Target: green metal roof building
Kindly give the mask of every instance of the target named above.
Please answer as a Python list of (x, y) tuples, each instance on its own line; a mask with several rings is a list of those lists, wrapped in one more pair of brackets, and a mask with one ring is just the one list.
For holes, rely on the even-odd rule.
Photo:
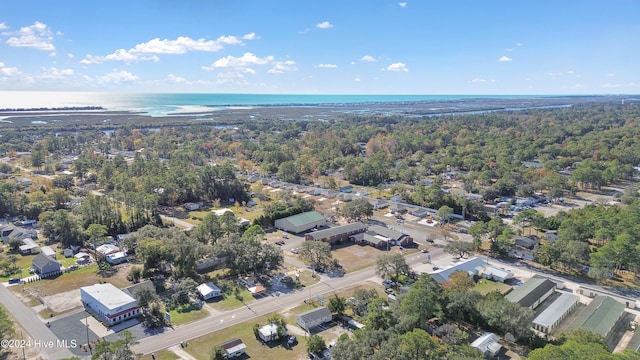
[(619, 320), (625, 315), (625, 305), (607, 296), (596, 296), (592, 301), (574, 320), (569, 326), (568, 330), (579, 328), (587, 329), (606, 338)]
[(311, 211), (279, 219), (275, 221), (275, 227), (281, 230), (297, 234), (311, 229), (317, 227), (326, 226), (326, 220), (324, 216), (320, 213), (316, 211)]
[(524, 307), (534, 309), (552, 294), (556, 286), (556, 283), (546, 278), (537, 277), (533, 277), (520, 286), (516, 288), (505, 296), (506, 299), (512, 302), (517, 303)]

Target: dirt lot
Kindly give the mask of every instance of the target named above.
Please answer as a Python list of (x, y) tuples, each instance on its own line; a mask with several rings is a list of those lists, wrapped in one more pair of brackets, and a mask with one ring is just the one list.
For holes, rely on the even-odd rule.
[(74, 309), (81, 306), (79, 287), (91, 285), (102, 282), (109, 282), (120, 288), (127, 286), (131, 284), (126, 278), (132, 265), (127, 263), (113, 267), (117, 270), (109, 277), (101, 277), (96, 272), (97, 267), (91, 266), (55, 277), (38, 281), (24, 285), (24, 290), (16, 286), (14, 292), (23, 302), (29, 306), (34, 306), (39, 309), (46, 308), (55, 315)]

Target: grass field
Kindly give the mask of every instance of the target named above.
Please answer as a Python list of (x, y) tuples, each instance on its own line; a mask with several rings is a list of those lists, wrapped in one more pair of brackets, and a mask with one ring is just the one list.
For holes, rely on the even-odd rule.
[(204, 308), (198, 309), (193, 306), (186, 307), (180, 307), (169, 312), (171, 316), (171, 325), (179, 325), (188, 323), (202, 319), (209, 315), (209, 311)]
[(511, 286), (500, 282), (496, 282), (484, 279), (481, 279), (472, 290), (479, 292), (480, 294), (485, 295), (492, 291), (498, 291), (503, 294), (504, 294), (511, 289)]
[(256, 318), (252, 321), (233, 326), (204, 336), (190, 341), (184, 350), (198, 360), (207, 360), (211, 359), (214, 347), (218, 345), (234, 338), (241, 338), (247, 347), (246, 353), (250, 358), (264, 360), (299, 359), (306, 356), (306, 341), (304, 337), (297, 336), (299, 342), (291, 350), (279, 345), (266, 345), (256, 339), (253, 332), (253, 325), (257, 323), (262, 325), (266, 324), (267, 320), (272, 314)]
[(56, 277), (48, 278), (23, 285), (25, 289), (34, 291), (42, 295), (46, 294), (47, 296), (60, 293), (103, 282), (109, 282), (119, 288), (127, 286), (132, 284), (126, 278), (128, 271), (128, 267), (121, 265), (115, 268), (116, 270), (114, 274), (108, 277), (101, 277), (96, 273), (97, 265), (90, 265), (68, 273), (65, 273)]

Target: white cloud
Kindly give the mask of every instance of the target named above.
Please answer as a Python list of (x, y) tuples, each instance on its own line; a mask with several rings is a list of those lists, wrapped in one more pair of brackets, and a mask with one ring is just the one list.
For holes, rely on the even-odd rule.
[(258, 36), (254, 33), (256, 32), (251, 32), (253, 33), (249, 33), (242, 36), (242, 39), (247, 40), (256, 40), (260, 39), (260, 36)]
[(279, 61), (273, 62), (273, 66), (269, 71), (268, 69), (268, 73), (273, 74), (281, 74), (287, 71), (297, 71), (298, 69), (296, 66), (295, 61), (289, 60), (287, 61)]
[(71, 76), (75, 73), (73, 69), (59, 69), (55, 67), (51, 67), (49, 68), (42, 68), (42, 72), (38, 75), (37, 74), (37, 78), (42, 79), (60, 79), (66, 77)]
[(210, 71), (215, 69), (226, 68), (231, 68), (236, 69), (243, 70), (243, 72), (252, 72), (254, 71), (248, 67), (254, 65), (263, 65), (273, 61), (273, 56), (269, 56), (262, 58), (258, 57), (252, 53), (248, 52), (241, 57), (228, 56), (219, 59), (214, 62), (209, 66), (201, 68), (205, 70)]
[(517, 46), (521, 46), (521, 43), (517, 42), (519, 43), (514, 44)]
[(316, 25), (317, 28), (324, 29), (332, 28), (333, 26), (330, 22), (326, 21), (324, 21)]
[(616, 75), (614, 73), (610, 73), (606, 75), (609, 77), (613, 77)]
[(482, 78), (475, 78), (470, 81), (473, 83), (487, 83), (487, 82), (491, 83), (495, 83), (495, 80), (493, 79), (489, 79), (489, 80)]
[(0, 62), (0, 74), (1, 74), (5, 76), (13, 76), (21, 74), (21, 72), (15, 67), (6, 67), (4, 63)]
[(369, 62), (375, 62), (376, 60), (373, 56), (367, 55), (363, 56), (360, 60), (362, 61)]
[(67, 57), (70, 59), (73, 59), (75, 57), (74, 54), (70, 53), (67, 53)]
[[(96, 56), (88, 54), (80, 63), (85, 64), (99, 64), (108, 61), (121, 61), (129, 63), (143, 61), (159, 61), (159, 58), (154, 54), (183, 54), (189, 51), (216, 52), (224, 48), (225, 45), (242, 45), (243, 41), (234, 36), (221, 36), (214, 40), (206, 40), (202, 38), (195, 40), (188, 37), (181, 36), (173, 40), (155, 38), (147, 42), (138, 44), (129, 50), (119, 49), (113, 53), (105, 56)], [(254, 33), (244, 34), (243, 38), (248, 40), (259, 39)]]
[(307, 28), (305, 30), (297, 32), (300, 34), (305, 34), (309, 32), (310, 30), (311, 29)]
[(361, 79), (357, 77), (355, 78), (354, 79), (355, 82), (360, 82), (361, 80)]
[(567, 74), (572, 75), (574, 74), (573, 70), (569, 70), (568, 72), (567, 70)]
[(195, 40), (188, 37), (183, 37), (181, 36), (174, 40), (165, 39), (161, 40), (158, 38), (153, 39), (148, 42), (138, 44), (128, 52), (151, 54), (183, 54), (189, 51), (194, 51), (215, 52), (221, 50), (226, 45), (237, 45), (242, 44), (241, 40), (234, 36), (221, 36), (215, 40), (211, 40), (199, 39)]
[(512, 59), (506, 56), (502, 56), (497, 60), (500, 62), (511, 62), (512, 60)]
[(334, 64), (320, 64), (316, 67), (321, 68), (337, 68), (338, 66)]
[(393, 71), (397, 72), (399, 71), (404, 72), (408, 72), (408, 69), (405, 64), (401, 62), (399, 62), (391, 64), (385, 68), (382, 68), (381, 71)]
[(192, 81), (187, 79), (183, 77), (177, 76), (173, 74), (168, 74), (165, 80), (171, 83), (189, 85), (202, 85), (211, 84), (211, 82), (210, 81), (198, 80)]
[(406, 8), (407, 6), (407, 2), (400, 2), (398, 5), (403, 8)]
[(603, 86), (603, 87), (608, 89), (617, 88), (621, 87), (623, 85), (616, 83), (605, 83)]
[(139, 80), (139, 77), (127, 71), (114, 71), (98, 78), (98, 82), (102, 84), (107, 83), (118, 84), (122, 82), (128, 82), (132, 81)]
[(56, 47), (52, 44), (53, 34), (46, 24), (39, 22), (34, 22), (34, 24), (29, 26), (23, 27), (7, 40), (7, 44), (14, 47), (25, 47), (48, 51), (53, 51)]
[(0, 30), (5, 30), (9, 28), (5, 23), (6, 22), (1, 22), (0, 25)]
[(505, 51), (510, 52), (514, 49), (511, 48), (506, 48)]

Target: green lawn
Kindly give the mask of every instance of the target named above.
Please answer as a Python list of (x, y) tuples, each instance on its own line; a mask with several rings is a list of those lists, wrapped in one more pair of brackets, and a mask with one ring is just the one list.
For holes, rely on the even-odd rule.
[(238, 308), (244, 305), (244, 303), (252, 301), (255, 299), (249, 291), (245, 289), (241, 289), (239, 294), (242, 299), (243, 300), (239, 300), (233, 293), (229, 294), (224, 294), (222, 300), (208, 302), (210, 306), (217, 310), (225, 311)]
[(77, 289), (81, 287), (103, 282), (108, 282), (119, 288), (127, 286), (132, 284), (126, 278), (126, 274), (124, 270), (117, 271), (112, 275), (108, 277), (101, 277), (96, 273), (97, 265), (90, 265), (71, 272), (54, 277), (44, 279), (24, 285), (25, 289), (32, 289), (43, 295), (51, 295)]
[(183, 307), (185, 306), (172, 310), (169, 312), (171, 316), (171, 325), (179, 325), (184, 324), (198, 320), (206, 317), (210, 314), (205, 308), (198, 309), (193, 306)]
[(211, 359), (214, 347), (218, 345), (234, 338), (241, 338), (247, 347), (246, 353), (251, 359), (270, 360), (295, 359), (300, 358), (306, 354), (306, 338), (297, 335), (299, 343), (290, 350), (280, 345), (270, 346), (265, 345), (256, 339), (253, 333), (253, 327), (256, 323), (262, 325), (266, 324), (268, 318), (274, 314), (270, 314), (254, 319), (253, 321), (247, 322), (218, 331), (190, 341), (184, 349), (196, 359), (207, 360)]
[(507, 292), (512, 287), (508, 285), (500, 282), (496, 282), (485, 279), (481, 279), (472, 290), (476, 291), (483, 295), (485, 295), (492, 291), (496, 290), (503, 294)]

